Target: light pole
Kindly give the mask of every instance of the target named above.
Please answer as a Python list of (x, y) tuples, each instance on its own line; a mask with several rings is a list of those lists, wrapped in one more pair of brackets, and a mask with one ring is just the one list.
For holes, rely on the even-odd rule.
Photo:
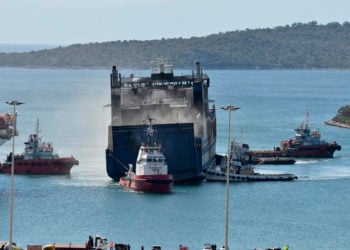
[(15, 137), (17, 129), (16, 126), (17, 121), (16, 106), (23, 104), (25, 104), (17, 101), (12, 101), (10, 102), (5, 102), (8, 104), (13, 106), (14, 126), (12, 136), (12, 154), (11, 173), (11, 178), (10, 197), (10, 214), (9, 233), (9, 250), (12, 250), (12, 241), (13, 221), (13, 217), (14, 197), (14, 153)]
[(230, 106), (221, 107), (221, 109), (228, 111), (229, 116), (228, 127), (228, 144), (227, 153), (226, 172), (226, 212), (225, 231), (225, 250), (228, 250), (228, 233), (229, 215), (229, 190), (230, 183), (229, 185), (230, 179), (229, 181), (230, 169), (230, 138), (231, 118), (231, 112), (239, 109), (238, 107)]

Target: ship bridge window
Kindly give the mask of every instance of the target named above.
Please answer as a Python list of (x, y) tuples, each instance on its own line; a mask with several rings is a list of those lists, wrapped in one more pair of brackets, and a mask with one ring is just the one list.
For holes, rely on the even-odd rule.
[(148, 157), (147, 160), (147, 162), (163, 162), (164, 160), (164, 158), (156, 157)]

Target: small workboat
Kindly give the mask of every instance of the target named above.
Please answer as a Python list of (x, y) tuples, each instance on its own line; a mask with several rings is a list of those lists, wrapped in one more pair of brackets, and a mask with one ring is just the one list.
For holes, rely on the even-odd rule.
[(153, 119), (149, 118), (149, 124), (146, 130), (146, 135), (149, 139), (148, 143), (142, 143), (139, 149), (135, 167), (136, 171), (134, 172), (132, 164), (129, 164), (129, 169), (126, 174), (126, 176), (120, 178), (119, 183), (121, 186), (132, 190), (140, 192), (153, 193), (170, 193), (172, 190), (173, 181), (173, 176), (170, 174), (168, 174), (168, 166), (164, 155), (161, 149), (161, 145), (157, 142), (153, 142), (153, 136), (155, 131), (152, 127), (152, 120)]
[[(249, 145), (244, 143), (239, 143), (232, 140), (230, 147), (230, 163), (229, 180), (235, 182), (235, 181), (240, 182), (273, 181), (289, 181), (297, 179), (295, 175), (287, 173), (285, 174), (264, 174), (255, 172), (254, 169), (256, 165), (252, 165), (251, 157), (246, 153), (249, 152)], [(206, 174), (207, 181), (227, 181), (227, 161), (225, 158), (220, 166), (215, 166), (215, 168), (212, 168), (207, 171)]]
[(203, 250), (216, 250), (217, 248), (216, 244), (206, 243), (203, 245)]

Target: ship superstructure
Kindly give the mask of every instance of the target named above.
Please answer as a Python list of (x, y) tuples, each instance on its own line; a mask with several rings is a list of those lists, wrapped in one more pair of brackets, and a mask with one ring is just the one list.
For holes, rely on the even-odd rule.
[(137, 77), (132, 74), (128, 77), (122, 77), (115, 66), (113, 66), (111, 76), (111, 123), (109, 130), (108, 146), (106, 150), (106, 166), (108, 175), (116, 180), (124, 176), (130, 162), (135, 162), (138, 154), (139, 146), (144, 139), (145, 119), (150, 116), (154, 119), (153, 127), (157, 130), (157, 140), (162, 146), (168, 165), (169, 174), (173, 175), (175, 181), (189, 181), (204, 178), (203, 171), (215, 164), (216, 142), (216, 123), (215, 106), (209, 107), (208, 89), (210, 81), (208, 76), (201, 71), (200, 64), (196, 62), (196, 70), (189, 75), (174, 76), (173, 67), (162, 60), (156, 60), (152, 66), (150, 77)]

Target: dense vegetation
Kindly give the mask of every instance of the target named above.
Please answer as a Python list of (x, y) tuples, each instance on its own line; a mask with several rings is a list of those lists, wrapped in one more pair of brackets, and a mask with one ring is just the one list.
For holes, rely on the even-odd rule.
[(341, 107), (338, 111), (337, 115), (331, 120), (338, 123), (340, 123), (350, 125), (350, 105), (346, 105), (346, 106)]
[(163, 56), (178, 68), (192, 68), (195, 61), (200, 61), (205, 68), (236, 69), (254, 69), (258, 68), (269, 69), (279, 69), (283, 68), (296, 69), (325, 68), (335, 68), (350, 69), (350, 22), (340, 24), (336, 22), (323, 25), (318, 25), (315, 21), (305, 24), (297, 23), (281, 27), (229, 32), (211, 35), (204, 37), (194, 37), (187, 39), (180, 38), (142, 41), (135, 40), (125, 41), (120, 40), (100, 43), (76, 44), (65, 47), (22, 53), (0, 53), (0, 67), (41, 67), (86, 68), (108, 68), (115, 64), (122, 68), (149, 68), (151, 58)]

